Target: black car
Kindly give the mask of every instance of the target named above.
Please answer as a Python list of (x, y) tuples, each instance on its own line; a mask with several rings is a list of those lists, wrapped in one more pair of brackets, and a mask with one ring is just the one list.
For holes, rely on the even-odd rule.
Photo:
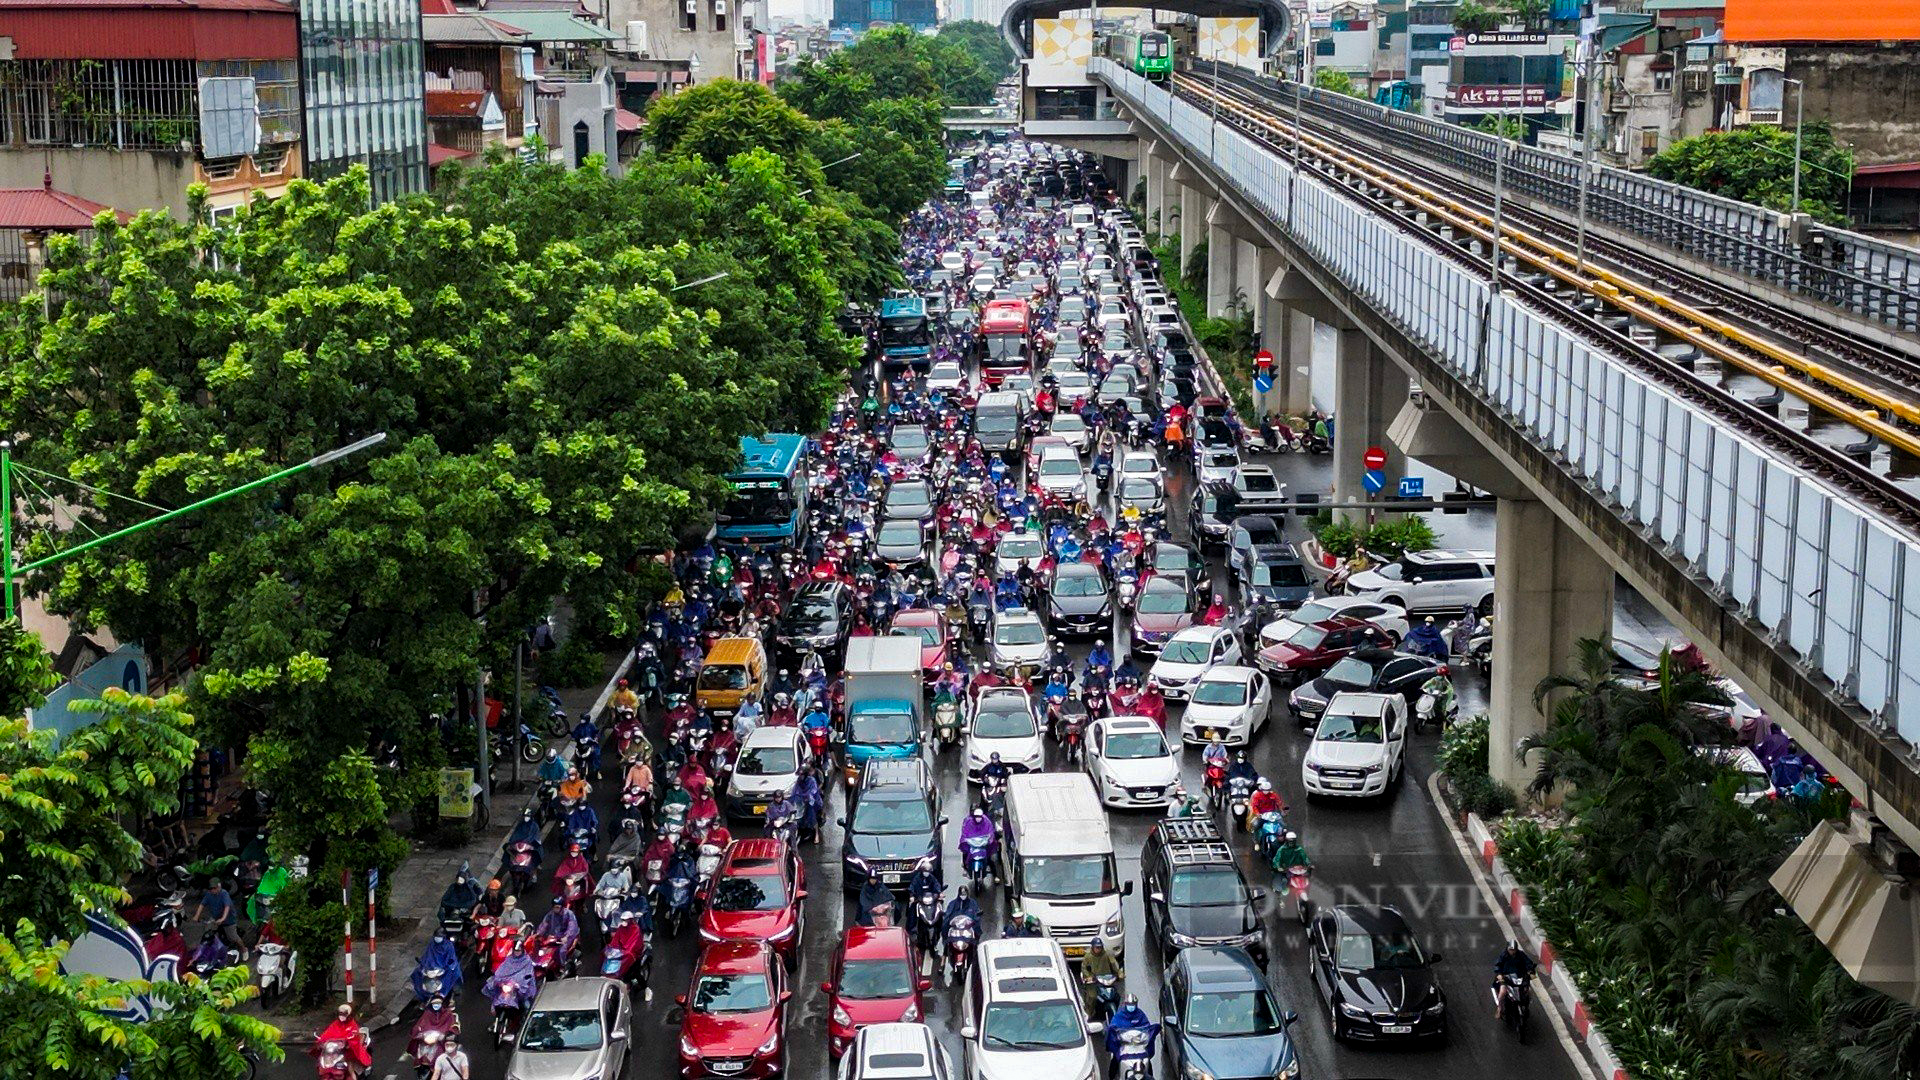
[(1243, 606), (1261, 605), (1270, 609), (1289, 610), (1305, 603), (1312, 595), (1305, 566), (1292, 549), (1284, 545), (1262, 544), (1232, 551), (1228, 565), (1241, 591)]
[(1170, 371), (1162, 380), (1158, 388), (1158, 393), (1162, 401), (1191, 408), (1200, 394), (1200, 386), (1195, 378)]
[(834, 667), (842, 656), (853, 626), (853, 593), (843, 582), (829, 581), (804, 584), (798, 588), (782, 613), (775, 629), (775, 642), (783, 652), (796, 655), (815, 651), (828, 659)]
[(1202, 947), (1184, 951), (1168, 970), (1161, 993), (1161, 1019), (1170, 1036), (1167, 1040), (1174, 1077), (1255, 1078), (1296, 1078), (1299, 1074), (1298, 1053), (1286, 1030), (1300, 1018), (1280, 1005), (1258, 964), (1243, 951), (1232, 947)]
[(1295, 688), (1288, 698), (1289, 711), (1304, 729), (1317, 723), (1332, 695), (1345, 691), (1395, 693), (1405, 698), (1410, 705), (1417, 700), (1421, 686), (1435, 674), (1444, 672), (1446, 666), (1429, 657), (1380, 649), (1358, 649), (1338, 661), (1318, 677)]
[(1313, 979), (1329, 1009), (1334, 1039), (1374, 1040), (1422, 1037), (1444, 1039), (1447, 1033), (1446, 1003), (1431, 966), (1442, 959), (1438, 954), (1424, 952), (1402, 914), (1392, 907), (1341, 905), (1318, 913), (1307, 928)]
[(1096, 565), (1070, 561), (1057, 566), (1050, 589), (1047, 610), (1052, 630), (1063, 636), (1095, 636), (1104, 634), (1110, 629), (1113, 614), (1110, 586), (1103, 571)]
[(1233, 946), (1246, 949), (1263, 968), (1268, 956), (1264, 924), (1258, 910), (1264, 894), (1249, 888), (1237, 867), (1231, 846), (1210, 818), (1166, 819), (1153, 825), (1142, 851), (1141, 865), (1148, 935), (1164, 960), (1180, 950), (1200, 946)]
[[(1255, 547), (1279, 545), (1283, 544), (1282, 530), (1275, 518), (1265, 514), (1243, 512), (1234, 522), (1228, 533), (1227, 553), (1230, 564), (1243, 552)], [(1236, 506), (1244, 506), (1244, 502), (1235, 489)]]
[(1216, 481), (1196, 488), (1190, 502), (1189, 523), (1196, 541), (1202, 552), (1221, 551), (1226, 548), (1231, 527), (1238, 514), (1238, 498), (1230, 483)]
[(1169, 578), (1180, 582), (1190, 590), (1197, 593), (1205, 590), (1208, 584), (1208, 569), (1203, 558), (1189, 547), (1169, 541), (1161, 541), (1152, 545), (1146, 552), (1149, 567), (1155, 577)]
[(843, 888), (856, 893), (875, 875), (889, 888), (904, 892), (917, 869), (930, 868), (938, 880), (941, 873), (942, 828), (948, 820), (940, 815), (933, 774), (922, 759), (875, 759), (867, 762), (847, 816), (838, 820), (844, 830), (843, 861)]
[(1195, 445), (1204, 449), (1237, 449), (1239, 445), (1238, 435), (1230, 424), (1221, 419), (1207, 418), (1199, 422), (1195, 437)]

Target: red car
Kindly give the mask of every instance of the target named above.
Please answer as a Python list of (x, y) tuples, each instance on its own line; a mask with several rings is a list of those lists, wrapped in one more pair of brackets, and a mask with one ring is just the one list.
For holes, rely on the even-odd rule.
[(1171, 577), (1153, 575), (1145, 580), (1135, 601), (1132, 631), (1132, 649), (1138, 655), (1157, 656), (1173, 635), (1194, 623), (1197, 595), (1183, 583)]
[(790, 966), (797, 960), (803, 921), (801, 902), (806, 897), (805, 870), (796, 853), (782, 840), (767, 838), (745, 838), (731, 842), (706, 892), (699, 927), (704, 942), (753, 941), (770, 943)]
[(821, 984), (821, 990), (829, 996), (830, 1051), (835, 1058), (845, 1053), (862, 1027), (875, 1023), (919, 1023), (926, 1014), (921, 994), (932, 987), (932, 980), (918, 976), (918, 958), (905, 927), (848, 927), (832, 969), (832, 980)]
[(1299, 626), (1285, 639), (1260, 651), (1255, 659), (1259, 669), (1272, 675), (1284, 686), (1316, 677), (1356, 648), (1371, 644), (1378, 645), (1384, 638), (1383, 632), (1374, 624), (1349, 616), (1335, 616), (1329, 619)]
[(927, 678), (931, 679), (941, 671), (948, 657), (948, 638), (944, 612), (930, 608), (914, 608), (901, 611), (892, 620), (892, 629), (895, 633), (917, 635), (921, 644), (921, 665)]
[(680, 1070), (682, 1077), (744, 1077), (762, 1079), (784, 1076), (786, 1069), (786, 1006), (791, 997), (784, 968), (771, 948), (763, 942), (729, 941), (706, 944), (695, 965), (688, 992), (675, 998), (681, 1013)]

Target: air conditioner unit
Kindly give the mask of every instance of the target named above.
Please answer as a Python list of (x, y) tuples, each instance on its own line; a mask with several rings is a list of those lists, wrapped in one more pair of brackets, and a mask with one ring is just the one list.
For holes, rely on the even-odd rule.
[(628, 50), (638, 55), (646, 56), (649, 52), (648, 30), (647, 23), (643, 21), (631, 21), (626, 23), (626, 39)]
[(685, 12), (690, 15), (697, 14), (698, 10), (698, 5), (697, 0), (685, 0)]
[(713, 13), (717, 16), (725, 16), (728, 12), (728, 6), (726, 0), (713, 0)]

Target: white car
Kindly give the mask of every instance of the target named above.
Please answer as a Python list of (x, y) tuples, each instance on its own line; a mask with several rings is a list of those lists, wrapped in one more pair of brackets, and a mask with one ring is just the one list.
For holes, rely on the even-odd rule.
[(981, 692), (974, 702), (967, 722), (966, 765), (968, 780), (978, 782), (983, 768), (995, 754), (1015, 772), (1041, 771), (1044, 763), (1044, 750), (1039, 721), (1028, 693), (1017, 687), (993, 687)]
[(1048, 448), (1043, 454), (1035, 471), (1035, 483), (1042, 490), (1053, 494), (1069, 502), (1084, 498), (1087, 491), (1086, 475), (1078, 451), (1069, 445)]
[(941, 267), (955, 273), (959, 272), (965, 265), (965, 257), (960, 251), (946, 251), (940, 258)]
[(1116, 471), (1120, 478), (1141, 477), (1148, 478), (1158, 482), (1161, 478), (1161, 467), (1155, 454), (1150, 451), (1129, 451), (1123, 455)]
[(810, 750), (801, 730), (795, 726), (762, 726), (755, 728), (741, 745), (739, 757), (728, 782), (723, 812), (730, 818), (765, 818), (767, 806), (793, 790), (801, 774), (810, 765)]
[(1259, 649), (1263, 650), (1289, 637), (1298, 626), (1308, 625), (1340, 616), (1357, 618), (1377, 626), (1397, 643), (1405, 637), (1411, 625), (1405, 609), (1361, 597), (1339, 595), (1315, 599), (1295, 609), (1282, 618), (1266, 624), (1259, 631)]
[(1097, 720), (1085, 735), (1083, 761), (1103, 804), (1110, 807), (1165, 807), (1179, 781), (1179, 761), (1159, 725), (1147, 717), (1117, 716)]
[(1227, 746), (1248, 745), (1255, 733), (1268, 723), (1271, 704), (1271, 687), (1267, 676), (1254, 668), (1237, 665), (1223, 665), (1210, 669), (1194, 684), (1190, 699), (1181, 719), (1182, 738), (1185, 743), (1205, 744), (1216, 731)]
[(1070, 411), (1076, 401), (1090, 397), (1093, 393), (1093, 385), (1090, 377), (1083, 369), (1053, 369), (1056, 385), (1055, 401), (1057, 410)]
[(1406, 553), (1397, 561), (1350, 576), (1347, 585), (1348, 595), (1362, 596), (1412, 611), (1450, 615), (1459, 613), (1466, 605), (1474, 605), (1483, 617), (1492, 613), (1494, 586), (1494, 557), (1491, 551), (1432, 550)]
[(986, 296), (992, 294), (997, 284), (997, 276), (989, 270), (982, 270), (974, 275), (970, 283), (970, 287), (973, 293), (979, 296)]
[(1009, 573), (1017, 573), (1022, 561), (1036, 566), (1045, 555), (1045, 544), (1040, 536), (1033, 532), (1008, 533), (995, 546), (994, 569), (995, 580)]
[(1090, 432), (1081, 416), (1069, 409), (1055, 413), (1050, 422), (1049, 433), (1065, 440), (1076, 454), (1084, 454), (1088, 448), (1090, 440)]
[(929, 391), (939, 390), (946, 391), (960, 390), (966, 383), (965, 373), (958, 363), (950, 361), (935, 363), (930, 369), (926, 381), (926, 386)]
[(1342, 692), (1332, 696), (1318, 723), (1302, 763), (1302, 783), (1309, 796), (1324, 795), (1363, 797), (1385, 794), (1403, 773), (1408, 710), (1404, 698), (1397, 694)]
[(1237, 635), (1229, 628), (1217, 626), (1191, 626), (1175, 634), (1165, 645), (1148, 674), (1148, 679), (1168, 701), (1185, 701), (1202, 675), (1221, 664), (1243, 664), (1242, 647)]
[(1203, 485), (1216, 482), (1231, 483), (1237, 470), (1241, 465), (1238, 452), (1231, 448), (1217, 448), (1201, 451), (1198, 456), (1199, 481)]
[(1039, 616), (1028, 609), (1015, 607), (1000, 612), (994, 616), (991, 632), (991, 659), (1003, 671), (1013, 666), (1029, 672), (1037, 672), (1047, 657), (1049, 645), (1047, 632)]

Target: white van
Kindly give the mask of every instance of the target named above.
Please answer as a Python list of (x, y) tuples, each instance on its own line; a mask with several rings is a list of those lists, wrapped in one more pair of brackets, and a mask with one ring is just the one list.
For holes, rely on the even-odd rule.
[(1092, 227), (1096, 221), (1094, 208), (1089, 204), (1078, 204), (1072, 208), (1069, 214), (1069, 226), (1077, 231), (1082, 231)]
[(1133, 892), (1133, 882), (1120, 883), (1106, 812), (1085, 773), (1029, 773), (1011, 777), (1006, 802), (1009, 840), (1005, 854), (1012, 906), (1036, 917), (1069, 958), (1082, 956), (1097, 936), (1107, 951), (1117, 956), (1125, 946), (1120, 898)]
[(1101, 1022), (1087, 1020), (1075, 977), (1057, 943), (1035, 937), (981, 941), (963, 993), (958, 1032), (965, 1043), (967, 1080), (1023, 1080), (1030, 1077), (1048, 1077), (1060, 1080), (1091, 1080), (1099, 1074), (1092, 1036), (1105, 1030)]

